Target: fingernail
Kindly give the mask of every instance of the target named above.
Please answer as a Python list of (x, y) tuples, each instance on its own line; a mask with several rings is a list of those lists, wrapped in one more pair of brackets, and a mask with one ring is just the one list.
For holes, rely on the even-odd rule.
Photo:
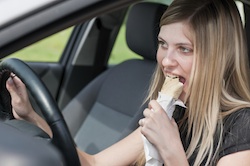
[(16, 77), (16, 75), (12, 73), (10, 76), (12, 78)]
[(13, 80), (11, 76), (10, 78), (8, 78), (7, 82), (9, 85), (13, 85)]

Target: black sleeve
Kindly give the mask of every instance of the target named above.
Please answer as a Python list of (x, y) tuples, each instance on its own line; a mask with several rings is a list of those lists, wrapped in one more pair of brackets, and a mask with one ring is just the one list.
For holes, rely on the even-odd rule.
[(223, 140), (221, 148), (219, 155), (219, 158), (223, 157), (223, 156), (237, 152), (246, 150), (250, 150), (250, 108), (246, 108), (238, 111), (230, 115), (225, 119), (224, 124)]

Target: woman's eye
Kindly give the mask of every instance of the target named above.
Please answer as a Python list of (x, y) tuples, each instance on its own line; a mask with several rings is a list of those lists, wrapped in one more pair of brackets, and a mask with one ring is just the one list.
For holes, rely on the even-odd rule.
[(193, 50), (189, 48), (184, 47), (180, 47), (179, 50), (184, 53), (189, 53), (193, 52)]
[(167, 45), (164, 41), (158, 40), (158, 47), (168, 48), (167, 47)]

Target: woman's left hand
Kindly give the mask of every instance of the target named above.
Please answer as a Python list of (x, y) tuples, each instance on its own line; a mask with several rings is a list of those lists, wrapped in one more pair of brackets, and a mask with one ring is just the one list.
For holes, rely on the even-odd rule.
[(11, 97), (12, 111), (15, 118), (21, 120), (25, 120), (32, 123), (36, 125), (42, 129), (46, 132), (47, 132), (50, 137), (52, 137), (52, 132), (46, 121), (35, 112), (30, 102), (26, 87), (24, 83), (16, 76), (12, 73), (10, 77), (7, 81), (6, 83), (6, 87), (9, 92)]
[(143, 113), (145, 117), (139, 121), (139, 125), (141, 126), (141, 132), (148, 140), (150, 142), (156, 147), (161, 156), (163, 160), (167, 160), (171, 159), (178, 156), (179, 159), (180, 154), (184, 154), (185, 159), (187, 158), (186, 157), (183, 146), (181, 141), (178, 127), (174, 119), (172, 117), (171, 121), (168, 116), (161, 106), (160, 106), (156, 100), (152, 100), (149, 104), (149, 108), (145, 109)]
[(29, 119), (33, 119), (30, 117), (33, 117), (35, 113), (29, 100), (28, 94), (26, 88), (26, 87), (21, 80), (12, 73), (10, 77), (7, 81), (6, 83), (6, 87), (8, 90), (11, 96), (11, 102), (13, 109), (13, 114), (16, 119), (25, 120), (29, 121)]

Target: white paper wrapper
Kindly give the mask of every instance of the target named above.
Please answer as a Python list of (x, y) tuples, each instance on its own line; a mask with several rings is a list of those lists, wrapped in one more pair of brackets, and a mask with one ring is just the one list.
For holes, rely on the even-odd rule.
[[(145, 166), (162, 166), (163, 162), (163, 161), (160, 155), (155, 147), (142, 135), (143, 140), (144, 144), (144, 148), (146, 160), (146, 162)], [(185, 107), (184, 103), (180, 100), (176, 100), (172, 97), (166, 94), (159, 92), (157, 101), (162, 107), (165, 111), (170, 119), (172, 118), (173, 113), (175, 109), (175, 106), (178, 105), (184, 107)]]

